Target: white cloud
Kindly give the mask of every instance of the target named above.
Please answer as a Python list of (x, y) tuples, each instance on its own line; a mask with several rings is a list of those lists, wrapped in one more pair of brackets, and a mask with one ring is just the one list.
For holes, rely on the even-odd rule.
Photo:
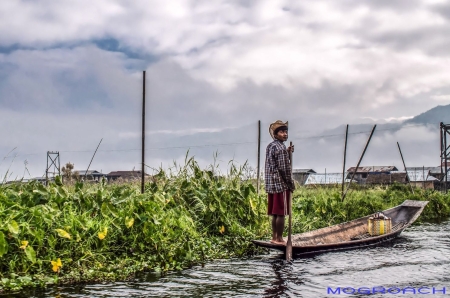
[[(448, 60), (444, 57), (432, 57), (416, 49), (399, 52), (394, 48), (373, 43), (370, 35), (396, 34), (400, 32), (413, 34), (417, 28), (446, 28), (448, 22), (431, 10), (423, 3), (405, 11), (372, 7), (362, 4), (347, 7), (344, 1), (322, 1), (290, 3), (285, 1), (269, 1), (247, 2), (247, 6), (234, 2), (180, 1), (165, 3), (150, 1), (110, 1), (90, 2), (84, 1), (50, 3), (48, 2), (13, 2), (0, 6), (5, 26), (1, 26), (0, 43), (11, 45), (16, 43), (30, 46), (55, 45), (62, 42), (71, 43), (111, 37), (117, 39), (121, 45), (137, 51), (172, 57), (199, 79), (208, 81), (225, 90), (235, 87), (243, 80), (250, 80), (258, 84), (274, 84), (292, 88), (300, 84), (319, 89), (326, 80), (341, 85), (365, 85), (364, 93), (359, 96), (373, 107), (383, 106), (397, 100), (399, 96), (410, 97), (448, 84)], [(430, 34), (426, 44), (432, 42), (434, 34)], [(388, 82), (390, 90), (382, 90)], [(371, 20), (371, 27), (365, 23)], [(33, 26), (33, 31), (25, 29)]]
[(409, 119), (411, 119), (415, 116), (402, 116), (398, 117), (394, 117), (382, 118), (366, 117), (362, 117), (360, 121), (356, 122), (359, 123), (365, 123), (367, 120), (367, 123), (375, 123), (379, 124), (390, 123), (402, 122)]
[[(122, 148), (139, 137), (141, 86), (141, 69), (147, 69), (148, 131), (150, 136), (172, 135), (177, 137), (202, 132), (217, 133), (226, 127), (240, 127), (261, 120), (265, 123), (278, 119), (290, 119), (296, 136), (338, 126), (343, 123), (357, 123), (361, 117), (390, 122), (402, 120), (431, 108), (438, 102), (449, 101), (450, 68), (447, 50), (450, 42), (446, 34), (450, 28), (444, 9), (446, 2), (396, 0), (365, 2), (351, 0), (294, 2), (279, 0), (249, 1), (104, 1), (4, 1), (0, 6), (0, 96), (0, 112), (4, 116), (2, 124), (11, 129), (0, 136), (10, 143), (45, 151), (44, 145), (35, 147), (35, 143), (56, 141), (52, 146), (59, 148), (76, 147), (86, 139), (95, 146), (98, 139), (106, 135), (117, 141), (110, 148)], [(101, 50), (107, 40), (117, 41), (114, 51)], [(250, 149), (227, 150), (229, 155)], [(406, 132), (394, 137), (414, 137)], [(118, 158), (116, 162), (126, 164), (130, 160)], [(330, 158), (324, 148), (322, 159)], [(160, 154), (161, 160), (170, 160), (167, 155)], [(76, 134), (77, 142), (67, 141)], [(248, 134), (246, 138), (253, 138), (253, 131)], [(195, 144), (186, 139), (183, 144)], [(28, 133), (33, 142), (26, 141)], [(435, 140), (424, 137), (427, 143)], [(174, 155), (182, 156), (181, 150)]]
[(443, 95), (434, 95), (430, 97), (432, 99), (436, 101), (443, 102), (450, 102), (450, 96), (449, 94), (445, 94)]
[(28, 50), (19, 50), (7, 55), (0, 55), (0, 64), (4, 66), (5, 71), (0, 70), (4, 78), (0, 84), (0, 103), (2, 107), (16, 110), (23, 109), (60, 111), (61, 109), (86, 112), (91, 111), (118, 109), (122, 105), (133, 106), (133, 101), (129, 97), (139, 99), (140, 87), (135, 77), (136, 73), (125, 70), (128, 61), (123, 54), (102, 51), (94, 47), (80, 47), (72, 49)]
[(411, 119), (414, 117), (412, 116), (404, 116), (400, 117), (391, 117), (384, 119), (385, 121), (390, 122), (401, 122), (406, 120)]

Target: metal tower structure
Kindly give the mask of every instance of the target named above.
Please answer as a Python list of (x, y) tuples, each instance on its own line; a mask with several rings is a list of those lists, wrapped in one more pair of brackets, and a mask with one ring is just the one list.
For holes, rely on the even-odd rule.
[(46, 178), (46, 185), (48, 185), (48, 177), (49, 173), (52, 173), (51, 170), (53, 170), (53, 177), (55, 177), (56, 173), (58, 175), (62, 174), (60, 172), (60, 158), (59, 151), (54, 151), (56, 152), (50, 151), (48, 151), (47, 154), (47, 159)]
[(448, 179), (447, 174), (449, 169), (450, 155), (450, 124), (444, 124), (442, 121), (440, 124), (440, 131), (441, 151), (440, 155), (441, 161), (441, 183), (443, 183), (445, 192), (447, 193), (447, 185)]

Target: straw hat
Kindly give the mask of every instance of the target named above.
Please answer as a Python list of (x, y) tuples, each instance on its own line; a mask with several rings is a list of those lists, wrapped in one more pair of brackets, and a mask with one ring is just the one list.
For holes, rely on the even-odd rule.
[(272, 138), (275, 139), (274, 134), (274, 133), (277, 129), (281, 127), (285, 127), (286, 131), (288, 128), (288, 121), (285, 122), (285, 123), (280, 120), (277, 120), (269, 126), (269, 132)]

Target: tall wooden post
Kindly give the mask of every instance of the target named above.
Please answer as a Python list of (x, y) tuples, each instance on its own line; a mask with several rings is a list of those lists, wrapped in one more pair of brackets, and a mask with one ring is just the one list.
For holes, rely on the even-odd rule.
[(47, 161), (46, 174), (45, 172), (46, 176), (45, 185), (48, 186), (48, 177), (49, 161), (49, 151), (47, 151)]
[(373, 127), (369, 137), (363, 151), (357, 164), (354, 171), (353, 172), (348, 185), (342, 196), (342, 201), (344, 201), (345, 197), (355, 176), (361, 162), (364, 156), (371, 139), (373, 134), (375, 130), (377, 125), (375, 124)]
[(102, 138), (99, 143), (93, 155), (89, 164), (85, 173), (85, 179), (87, 182), (87, 174), (94, 158), (99, 147), (101, 143), (103, 138)]
[[(440, 156), (441, 166), (440, 164), (441, 169), (441, 173), (440, 186), (441, 186), (440, 190), (442, 190), (442, 185), (443, 177), (443, 163), (442, 163), (444, 156), (444, 151), (445, 153), (443, 146), (443, 137), (444, 139), (443, 130), (443, 122), (440, 122)], [(446, 185), (445, 188), (446, 190)]]
[[(403, 156), (399, 143), (397, 142), (398, 147), (400, 154), (404, 167), (404, 169), (406, 173), (408, 181), (409, 184), (412, 192), (414, 195), (414, 191), (410, 181), (410, 178), (408, 174), (405, 162)], [(416, 172), (416, 168), (414, 168), (414, 172)]]
[(258, 124), (258, 142), (257, 159), (257, 193), (259, 196), (260, 186), (260, 156), (261, 138), (261, 122), (259, 119)]
[[(445, 132), (443, 133), (444, 137), (444, 158), (445, 177), (445, 193), (449, 192), (448, 191), (447, 187), (448, 183), (448, 165), (447, 161), (448, 159), (448, 155), (447, 138), (448, 130), (447, 126), (444, 126)], [(441, 167), (442, 169), (442, 166)]]
[(343, 173), (342, 180), (342, 186), (341, 197), (343, 197), (344, 192), (345, 176), (346, 158), (347, 145), (348, 133), (349, 126), (347, 123), (346, 129), (345, 140), (344, 151), (343, 168), (342, 175)]
[(145, 86), (146, 78), (145, 80), (146, 75), (146, 71), (143, 71), (143, 94), (142, 115), (142, 157), (141, 178), (141, 193), (143, 194), (145, 191), (145, 140)]
[(425, 177), (424, 172), (425, 174), (424, 165), (423, 168), (423, 189), (425, 189), (425, 181), (427, 177)]

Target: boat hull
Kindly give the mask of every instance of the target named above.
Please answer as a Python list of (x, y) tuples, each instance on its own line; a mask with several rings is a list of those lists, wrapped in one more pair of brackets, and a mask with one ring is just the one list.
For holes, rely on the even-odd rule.
[[(376, 236), (369, 236), (367, 233), (367, 221), (370, 215), (348, 222), (296, 235), (292, 235), (293, 242), (292, 251), (295, 256), (299, 256), (354, 249), (359, 248), (375, 246), (392, 240), (401, 234), (401, 232), (412, 224), (418, 217), (425, 207), (428, 201), (417, 201), (407, 200), (400, 205), (383, 211), (384, 214), (391, 218), (394, 226), (391, 232), (387, 234)], [(268, 241), (256, 240), (251, 241), (258, 246), (285, 252), (287, 246), (272, 243)]]

